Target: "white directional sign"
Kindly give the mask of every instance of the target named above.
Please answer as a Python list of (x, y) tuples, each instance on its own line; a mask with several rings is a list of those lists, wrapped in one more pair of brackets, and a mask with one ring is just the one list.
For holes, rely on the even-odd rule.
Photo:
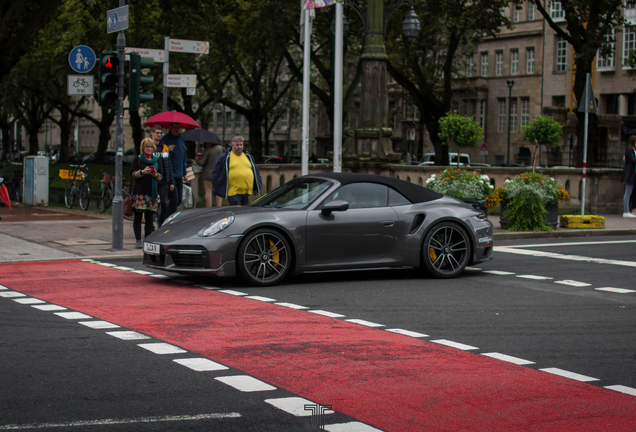
[(197, 80), (195, 75), (171, 74), (167, 75), (167, 82), (166, 87), (196, 87)]
[(128, 5), (126, 5), (121, 7), (107, 11), (107, 29), (108, 33), (120, 31), (127, 29), (129, 24), (129, 20)]
[(67, 78), (68, 89), (67, 93), (69, 96), (76, 95), (94, 95), (94, 79), (93, 75), (68, 75)]
[(128, 55), (132, 52), (139, 53), (141, 57), (153, 59), (157, 63), (164, 63), (165, 59), (165, 50), (155, 49), (140, 48), (136, 48), (127, 47), (125, 48), (126, 58), (128, 62), (130, 56)]
[(178, 52), (200, 54), (209, 54), (209, 42), (205, 41), (196, 41), (173, 39), (169, 39), (169, 52)]

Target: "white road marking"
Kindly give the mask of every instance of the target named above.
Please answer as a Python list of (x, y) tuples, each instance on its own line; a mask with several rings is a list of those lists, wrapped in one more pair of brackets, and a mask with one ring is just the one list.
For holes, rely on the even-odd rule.
[(237, 418), (241, 417), (240, 413), (231, 412), (229, 413), (216, 413), (192, 415), (153, 417), (146, 417), (127, 419), (105, 419), (97, 420), (77, 421), (61, 423), (45, 423), (27, 424), (21, 425), (17, 424), (0, 426), (0, 430), (23, 430), (68, 427), (83, 427), (101, 425), (114, 425), (125, 424), (148, 423), (186, 421), (193, 421), (214, 419)]
[(534, 275), (518, 275), (515, 277), (521, 278), (535, 280), (550, 280), (554, 278), (550, 277)]
[[(304, 398), (296, 397), (289, 397), (285, 398), (266, 399), (265, 402), (279, 409), (298, 417), (310, 417), (315, 412), (310, 409), (305, 410), (305, 405), (316, 407), (319, 405)], [(333, 414), (334, 410), (326, 409), (320, 412), (323, 414)]]
[(345, 315), (334, 313), (322, 310), (311, 310), (309, 312), (325, 316), (334, 318), (338, 318), (345, 317)]
[(109, 322), (103, 321), (86, 321), (82, 322), (78, 323), (81, 324), (90, 328), (97, 329), (119, 328), (120, 326)]
[(0, 297), (8, 298), (21, 297), (26, 297), (26, 294), (21, 293), (14, 291), (7, 291), (5, 292), (0, 292)]
[(281, 302), (279, 303), (274, 303), (277, 305), (286, 307), (299, 310), (304, 309), (308, 309), (308, 307), (303, 306), (291, 303)]
[(472, 346), (455, 342), (448, 340), (443, 339), (440, 339), (436, 340), (432, 340), (430, 341), (436, 343), (440, 344), (458, 349), (463, 350), (474, 350), (479, 349), (479, 348)]
[(621, 385), (613, 385), (611, 386), (605, 386), (604, 388), (624, 393), (629, 395), (636, 396), (636, 388), (633, 388)]
[(199, 372), (226, 370), (230, 368), (205, 358), (185, 358), (183, 359), (174, 359), (173, 361), (177, 363)]
[(255, 378), (247, 375), (236, 375), (232, 376), (215, 377), (215, 379), (238, 390), (242, 392), (254, 392), (269, 391), (276, 390), (276, 387), (273, 386)]
[(265, 302), (275, 302), (276, 300), (271, 298), (260, 296), (247, 296), (244, 298)]
[(59, 311), (66, 310), (67, 308), (57, 305), (50, 304), (47, 304), (43, 305), (35, 305), (31, 307), (44, 311)]
[(1, 285), (0, 285), (0, 290), (7, 290), (10, 289), (5, 286)]
[(63, 318), (68, 319), (91, 319), (92, 317), (83, 313), (79, 312), (58, 312), (54, 314), (57, 315)]
[(343, 423), (327, 425), (324, 425), (324, 430), (331, 432), (382, 432), (381, 430), (365, 424), (358, 422), (350, 422), (346, 423)]
[(575, 380), (583, 382), (599, 381), (599, 379), (579, 374), (561, 369), (557, 368), (545, 368), (538, 370), (556, 375)]
[(521, 255), (550, 258), (574, 261), (587, 262), (592, 262), (602, 264), (619, 265), (629, 267), (636, 267), (636, 261), (612, 260), (595, 258), (576, 255), (569, 255), (563, 254), (529, 250), (518, 249), (507, 246), (495, 246), (494, 250), (498, 252), (509, 253)]
[(98, 262), (96, 261), (95, 263), (102, 266), (109, 267), (117, 267), (117, 265), (115, 264), (106, 263), (102, 262)]
[(345, 320), (345, 321), (365, 326), (370, 327), (384, 327), (385, 325), (359, 319), (347, 319), (349, 320)]
[(220, 290), (217, 292), (220, 292), (232, 295), (239, 296), (246, 296), (249, 294), (241, 292), (232, 290)]
[(472, 271), (479, 271), (483, 270), (481, 268), (473, 267), (467, 267), (469, 266), (465, 267), (465, 270)]
[(617, 240), (613, 241), (598, 241), (576, 242), (554, 243), (535, 244), (525, 245), (521, 245), (505, 246), (511, 248), (519, 248), (542, 247), (565, 246), (593, 245), (610, 244), (617, 244), (636, 243), (636, 240)]
[(513, 275), (516, 273), (512, 272), (503, 271), (493, 270), (486, 270), (488, 271), (483, 271), (483, 273), (487, 273), (497, 275)]
[(494, 358), (500, 360), (512, 363), (518, 365), (524, 365), (535, 364), (535, 362), (503, 354), (495, 352), (490, 353), (482, 353), (482, 355)]
[(134, 271), (134, 269), (132, 268), (127, 267), (123, 266), (118, 266), (113, 268), (115, 269), (127, 271)]
[(173, 345), (166, 343), (160, 343), (138, 344), (138, 346), (154, 353), (162, 355), (186, 353), (187, 351), (183, 349)]
[(17, 298), (19, 299), (14, 299), (13, 301), (18, 303), (27, 305), (34, 304), (38, 304), (47, 303), (43, 300), (42, 300), (34, 298)]
[(595, 290), (611, 292), (618, 293), (631, 293), (636, 292), (636, 290), (612, 287), (601, 287), (599, 288), (595, 288)]
[(172, 277), (161, 274), (152, 274), (149, 276), (161, 279), (172, 279), (170, 278)]
[(132, 272), (137, 274), (146, 275), (152, 275), (153, 273), (148, 271), (142, 270), (133, 270)]
[(386, 329), (386, 331), (388, 331), (406, 336), (415, 337), (429, 337), (423, 333), (414, 332), (410, 330), (398, 329)]
[(151, 339), (151, 337), (134, 331), (114, 331), (112, 332), (106, 332), (106, 334), (116, 337), (122, 340), (136, 340)]
[(559, 281), (554, 281), (554, 283), (555, 283), (572, 286), (577, 287), (583, 287), (590, 286), (592, 285), (588, 283), (571, 280), (561, 280)]
[(193, 285), (196, 287), (209, 290), (218, 290), (221, 288), (219, 287), (212, 286), (206, 285)]

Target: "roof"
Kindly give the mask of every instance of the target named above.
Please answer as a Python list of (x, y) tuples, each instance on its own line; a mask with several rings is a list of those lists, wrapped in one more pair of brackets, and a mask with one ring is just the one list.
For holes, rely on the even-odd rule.
[(405, 181), (390, 177), (368, 174), (344, 173), (321, 173), (312, 175), (332, 179), (338, 181), (343, 185), (352, 183), (365, 182), (382, 184), (392, 188), (404, 195), (407, 199), (413, 203), (418, 203), (432, 201), (443, 197), (443, 194), (438, 193), (424, 187)]

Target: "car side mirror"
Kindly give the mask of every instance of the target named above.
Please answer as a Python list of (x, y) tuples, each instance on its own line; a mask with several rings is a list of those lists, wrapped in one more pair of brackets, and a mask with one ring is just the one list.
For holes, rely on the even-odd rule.
[(323, 206), (320, 213), (324, 216), (329, 216), (333, 211), (339, 211), (339, 212), (348, 210), (349, 206), (348, 202), (341, 200), (335, 200), (330, 202)]

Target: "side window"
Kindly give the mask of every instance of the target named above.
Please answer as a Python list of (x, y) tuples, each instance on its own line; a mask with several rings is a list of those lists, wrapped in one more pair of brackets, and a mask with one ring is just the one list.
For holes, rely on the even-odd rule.
[(364, 208), (387, 207), (388, 193), (389, 188), (387, 186), (373, 183), (353, 183), (341, 187), (328, 198), (324, 201), (327, 203), (336, 200), (343, 200), (348, 202), (350, 209)]
[(401, 194), (393, 189), (391, 188), (389, 188), (388, 205), (392, 207), (395, 206), (399, 206), (411, 204), (411, 202)]

